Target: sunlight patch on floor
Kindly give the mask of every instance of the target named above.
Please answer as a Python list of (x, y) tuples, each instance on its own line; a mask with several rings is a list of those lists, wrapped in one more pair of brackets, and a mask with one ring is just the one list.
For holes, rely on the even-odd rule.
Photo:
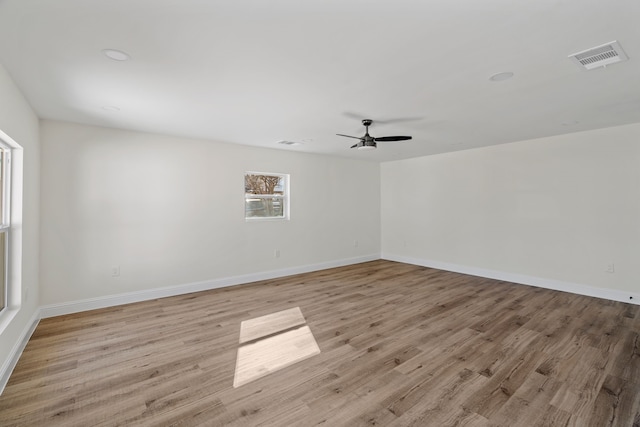
[(238, 350), (233, 386), (238, 387), (311, 357), (320, 353), (320, 350), (315, 339), (302, 314), (298, 307), (241, 322), (240, 341), (241, 345)]
[(241, 323), (240, 338), (240, 344), (244, 343), (292, 328), (299, 325), (304, 325), (306, 322), (299, 307), (294, 308), (247, 320)]

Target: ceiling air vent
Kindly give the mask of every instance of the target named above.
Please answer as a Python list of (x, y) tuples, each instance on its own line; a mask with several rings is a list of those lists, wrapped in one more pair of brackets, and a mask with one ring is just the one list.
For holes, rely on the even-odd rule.
[(588, 70), (600, 67), (605, 67), (611, 64), (627, 60), (628, 58), (617, 40), (609, 43), (576, 53), (569, 55), (569, 56), (574, 62)]

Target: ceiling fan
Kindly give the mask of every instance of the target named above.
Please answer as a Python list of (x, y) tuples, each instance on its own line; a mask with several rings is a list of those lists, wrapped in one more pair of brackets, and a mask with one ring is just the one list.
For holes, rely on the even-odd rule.
[(368, 132), (368, 127), (374, 122), (370, 119), (363, 119), (362, 122), (366, 129), (365, 135), (361, 137), (357, 137), (348, 135), (340, 134), (336, 134), (336, 135), (350, 138), (359, 139), (359, 143), (353, 145), (349, 148), (356, 148), (360, 150), (371, 150), (377, 148), (377, 142), (388, 142), (408, 140), (413, 138), (410, 136), (396, 136), (374, 137), (370, 136)]

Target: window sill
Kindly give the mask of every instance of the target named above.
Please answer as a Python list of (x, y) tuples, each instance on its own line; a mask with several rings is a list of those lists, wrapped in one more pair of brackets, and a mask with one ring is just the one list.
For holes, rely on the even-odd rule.
[(287, 221), (291, 218), (285, 217), (248, 217), (250, 218), (245, 218), (245, 222), (257, 222), (268, 221), (266, 222), (273, 221)]

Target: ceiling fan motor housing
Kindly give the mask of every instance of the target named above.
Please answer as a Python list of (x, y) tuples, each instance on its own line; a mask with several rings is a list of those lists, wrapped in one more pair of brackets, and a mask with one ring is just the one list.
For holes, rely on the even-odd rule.
[(357, 149), (360, 150), (370, 150), (378, 148), (376, 142), (372, 141), (362, 141), (361, 143), (357, 145)]

